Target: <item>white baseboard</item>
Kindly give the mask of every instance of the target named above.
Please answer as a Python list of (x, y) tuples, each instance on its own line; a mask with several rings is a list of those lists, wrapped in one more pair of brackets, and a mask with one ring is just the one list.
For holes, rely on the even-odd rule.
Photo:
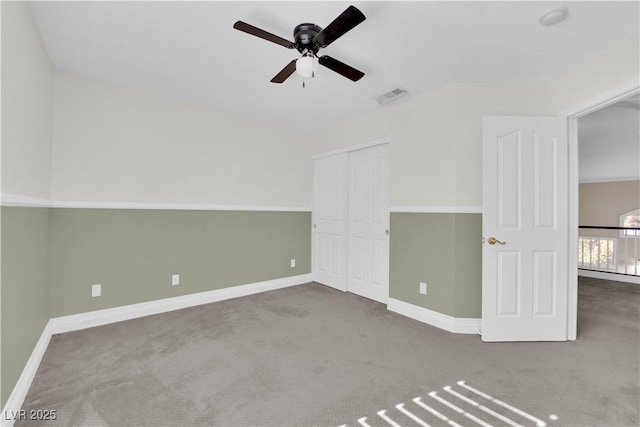
[(67, 332), (118, 322), (215, 302), (303, 284), (312, 281), (311, 274), (304, 274), (295, 276), (214, 290), (159, 300), (66, 316), (51, 318), (45, 327), (12, 392), (3, 410), (0, 425), (4, 427), (9, 427), (13, 426), (16, 414), (18, 414), (44, 355), (52, 335)]
[(153, 301), (123, 306), (73, 315), (51, 318), (52, 333), (63, 333), (142, 317), (181, 309), (244, 296), (287, 287), (303, 284), (311, 281), (311, 273), (290, 277), (225, 288)]
[(392, 298), (388, 298), (387, 309), (402, 315), (445, 330), (453, 333), (470, 334), (479, 334), (481, 327), (481, 319), (477, 318), (457, 318), (437, 312)]
[(617, 274), (595, 271), (578, 269), (578, 276), (580, 276), (607, 280), (623, 282), (635, 284), (640, 284), (640, 276), (632, 276), (620, 274)]
[(0, 419), (0, 425), (4, 427), (11, 427), (19, 416), (22, 405), (48, 346), (50, 339), (53, 334), (51, 328), (51, 320), (49, 320), (43, 331), (30, 356), (3, 409), (2, 415)]

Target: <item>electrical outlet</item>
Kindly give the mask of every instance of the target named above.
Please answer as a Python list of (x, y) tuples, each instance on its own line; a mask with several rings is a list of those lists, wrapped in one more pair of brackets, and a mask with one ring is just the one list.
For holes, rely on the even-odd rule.
[(296, 259), (292, 259), (291, 258), (290, 263), (291, 268), (295, 268), (296, 266)]
[(426, 295), (427, 293), (427, 283), (425, 282), (420, 282), (419, 285), (419, 290), (420, 294)]
[(94, 297), (100, 297), (101, 295), (101, 284), (93, 284), (91, 290), (91, 296)]
[(173, 274), (172, 277), (172, 286), (179, 285), (180, 283), (180, 275), (178, 274)]

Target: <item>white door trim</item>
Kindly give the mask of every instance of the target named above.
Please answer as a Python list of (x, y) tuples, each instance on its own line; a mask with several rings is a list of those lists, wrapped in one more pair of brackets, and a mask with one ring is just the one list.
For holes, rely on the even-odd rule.
[(322, 153), (312, 156), (312, 161), (320, 158), (327, 157), (339, 154), (346, 153), (363, 149), (379, 145), (390, 143), (391, 141), (390, 137), (383, 138), (371, 141), (348, 146), (327, 152)]
[(590, 113), (606, 107), (635, 94), (640, 93), (640, 85), (637, 79), (632, 79), (568, 109), (562, 114), (568, 118), (568, 157), (569, 211), (568, 226), (569, 230), (568, 273), (568, 309), (567, 336), (568, 340), (576, 340), (577, 336), (578, 271), (578, 233), (579, 173), (578, 146), (578, 119)]
[(623, 83), (600, 94), (567, 109), (560, 114), (569, 118), (578, 118), (586, 115), (590, 113), (606, 107), (626, 98), (639, 93), (640, 85), (637, 78)]

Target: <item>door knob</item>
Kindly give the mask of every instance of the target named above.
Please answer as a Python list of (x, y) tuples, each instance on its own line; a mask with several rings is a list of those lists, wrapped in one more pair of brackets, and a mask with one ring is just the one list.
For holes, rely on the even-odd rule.
[(493, 245), (497, 243), (503, 245), (507, 244), (505, 243), (507, 242), (501, 241), (492, 236), (488, 238), (488, 243), (491, 245)]

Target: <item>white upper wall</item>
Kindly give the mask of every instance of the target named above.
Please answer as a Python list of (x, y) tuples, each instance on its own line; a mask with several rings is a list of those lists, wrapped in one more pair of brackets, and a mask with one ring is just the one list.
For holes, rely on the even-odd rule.
[(303, 134), (152, 94), (96, 81), (61, 71), (53, 70), (28, 4), (24, 2), (1, 2), (2, 22), (2, 110), (1, 185), (3, 202), (9, 204), (47, 204), (50, 200), (90, 205), (97, 202), (114, 203), (254, 207), (309, 208), (311, 204), (310, 145)]
[(52, 107), (52, 69), (38, 30), (27, 2), (0, 2), (2, 16), (1, 21), (2, 89), (1, 146), (2, 190), (3, 200), (16, 196), (46, 200), (50, 199)]
[(564, 78), (554, 82), (553, 89), (556, 105), (555, 112), (564, 113), (590, 101), (593, 97), (616, 90), (621, 87), (627, 87), (630, 82), (636, 85), (640, 84), (640, 39), (636, 36), (630, 36), (617, 44), (600, 56), (574, 69), (566, 74)]
[(142, 91), (102, 82), (61, 71), (53, 72), (27, 4), (19, 2), (2, 2), (2, 192), (8, 194), (81, 203), (143, 203), (254, 206), (309, 207), (311, 203), (311, 155), (382, 138), (391, 138), (391, 206), (460, 207), (481, 206), (481, 119), (484, 114), (555, 115), (639, 77), (638, 39), (631, 37), (599, 57), (554, 82), (458, 83), (423, 95), (411, 97), (343, 123), (323, 133), (311, 136)]
[(455, 182), (451, 173), (455, 166), (456, 131), (455, 86), (449, 86), (424, 95), (398, 101), (379, 108), (376, 112), (362, 116), (344, 123), (329, 131), (314, 136), (313, 153), (320, 154), (339, 148), (383, 138), (390, 138), (390, 202), (392, 206), (453, 206), (455, 202)]
[(456, 205), (471, 205), (478, 206), (482, 205), (482, 124), (483, 116), (492, 115), (505, 115), (528, 116), (553, 115), (553, 96), (548, 82), (476, 82), (474, 83), (461, 83), (457, 85), (456, 109), (457, 113), (457, 134), (456, 167), (453, 172), (456, 183)]
[(314, 155), (337, 148), (387, 137), (391, 138), (391, 206), (402, 209), (418, 207), (477, 211), (482, 203), (482, 149), (482, 115), (545, 115), (553, 108), (549, 82), (493, 82), (489, 83), (461, 83), (382, 107), (375, 113), (359, 117), (316, 137), (314, 145)]
[[(640, 41), (635, 37), (629, 37), (600, 56), (577, 68), (572, 70), (561, 80), (546, 82), (486, 82), (458, 83), (457, 88), (457, 141), (456, 164), (456, 205), (482, 205), (482, 115), (563, 115), (568, 111), (591, 101), (594, 97), (629, 86), (629, 81), (640, 86)], [(638, 158), (636, 151), (625, 158), (631, 169)], [(580, 168), (588, 166), (581, 163)]]
[(243, 206), (310, 207), (311, 168), (310, 145), (301, 133), (241, 118), (145, 91), (115, 85), (56, 70), (54, 81), (53, 173), (52, 177), (53, 199), (59, 202), (89, 202)]
[(635, 181), (640, 180), (640, 112), (636, 103), (619, 102), (613, 105), (586, 115), (578, 120), (579, 144), (579, 178), (581, 183), (588, 182), (611, 182), (631, 180)]
[(568, 73), (565, 78), (557, 81), (463, 82), (423, 95), (401, 100), (372, 113), (344, 123), (334, 129), (315, 136), (313, 153), (318, 154), (336, 148), (387, 137), (391, 137), (391, 206), (399, 207), (451, 208), (464, 211), (469, 207), (479, 208), (482, 203), (482, 117), (486, 115), (560, 115), (602, 94), (637, 81), (640, 71), (638, 40), (632, 37), (615, 46), (597, 59)]

